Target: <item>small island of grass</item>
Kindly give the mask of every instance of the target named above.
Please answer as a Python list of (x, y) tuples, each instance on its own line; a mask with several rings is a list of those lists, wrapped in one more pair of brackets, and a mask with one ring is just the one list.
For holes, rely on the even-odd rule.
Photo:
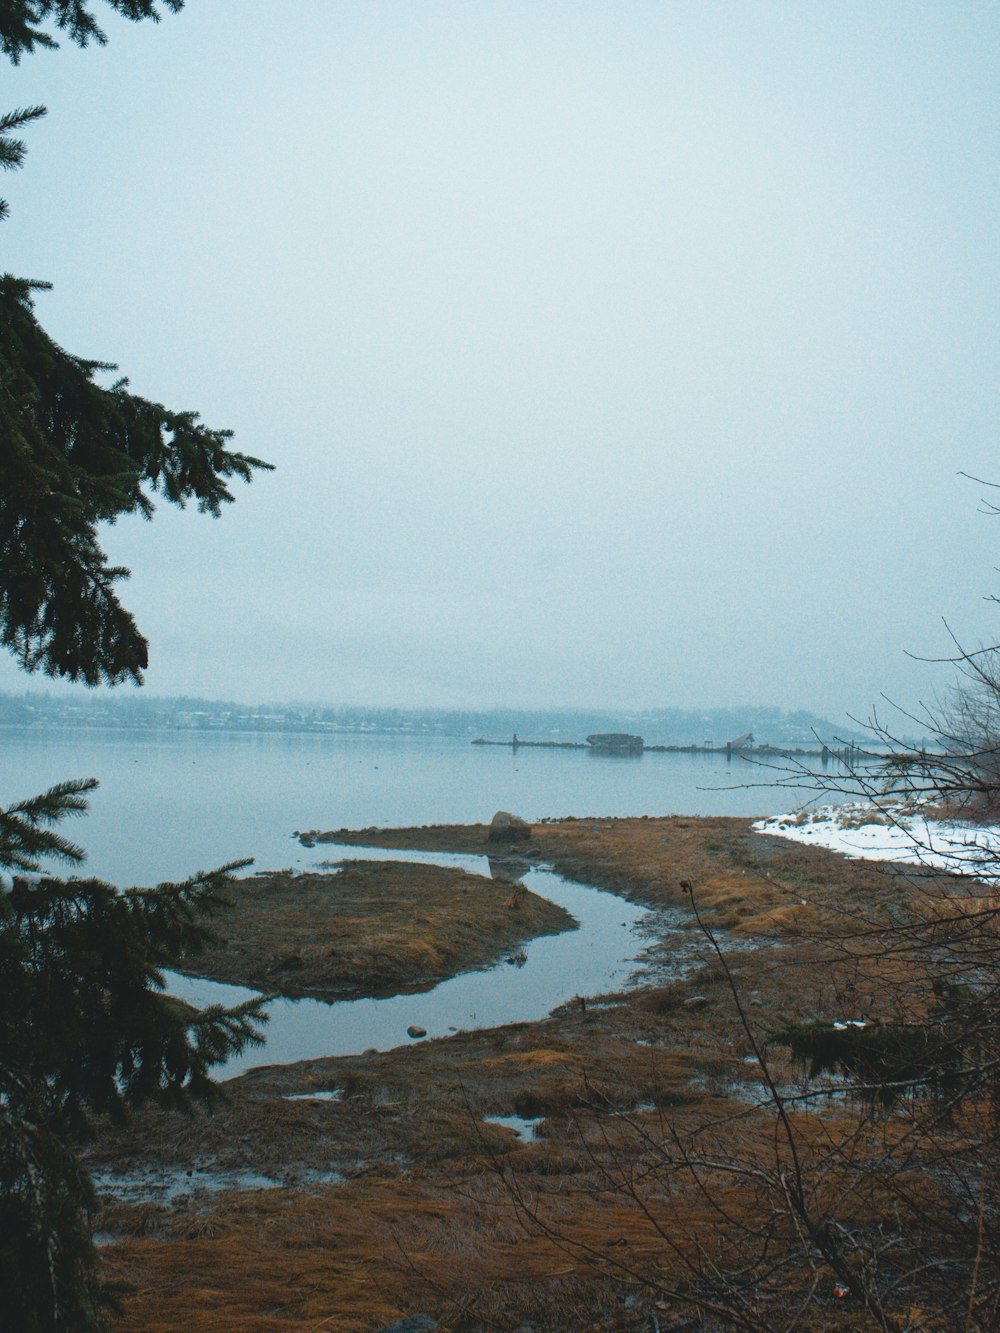
[(218, 917), (219, 943), (190, 961), (189, 972), (218, 981), (290, 996), (307, 996), (331, 1001), (421, 991), (462, 972), (489, 967), (517, 954), (529, 939), (570, 929), (576, 924), (570, 913), (519, 885), (447, 867), (380, 861), (359, 861), (323, 873), (301, 874), (278, 872), (237, 881), (227, 895), (231, 909)]

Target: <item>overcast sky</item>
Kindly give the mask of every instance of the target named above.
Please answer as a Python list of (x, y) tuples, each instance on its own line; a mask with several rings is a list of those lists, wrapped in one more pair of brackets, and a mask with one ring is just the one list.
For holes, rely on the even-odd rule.
[[(29, 131), (26, 169), (3, 182), (13, 215), (3, 227), (4, 269), (56, 284), (36, 307), (48, 332), (76, 354), (118, 362), (137, 391), (235, 430), (237, 446), (275, 463), (217, 521), (162, 507), (152, 525), (129, 520), (108, 531), (109, 553), (134, 571), (123, 595), (152, 643), (147, 690), (246, 700), (289, 698), (410, 705), (706, 706), (753, 702), (863, 715), (883, 691), (908, 704), (931, 695), (945, 677), (905, 655), (947, 653), (944, 617), (968, 644), (999, 637), (998, 520), (976, 513), (983, 490), (958, 471), (998, 481), (998, 90), (1000, 11), (993, 0), (936, 1), (474, 0), (314, 0), (285, 8), (262, 0), (190, 0), (182, 14), (138, 26), (107, 19), (108, 47), (41, 52), (4, 71), (4, 106), (46, 103), (50, 116)], [(0, 689), (27, 687), (11, 658), (0, 663)]]

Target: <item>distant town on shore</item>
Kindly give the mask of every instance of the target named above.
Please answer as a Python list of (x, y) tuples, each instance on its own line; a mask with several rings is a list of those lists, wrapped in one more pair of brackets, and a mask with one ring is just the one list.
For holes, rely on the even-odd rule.
[(387, 735), (509, 740), (516, 734), (523, 741), (579, 741), (593, 733), (627, 732), (642, 736), (650, 745), (724, 745), (733, 737), (752, 732), (758, 742), (774, 746), (833, 746), (867, 739), (858, 725), (838, 723), (804, 710), (791, 711), (769, 706), (739, 706), (711, 709), (666, 708), (641, 710), (532, 709), (501, 708), (482, 710), (370, 707), (278, 702), (250, 705), (187, 697), (168, 698), (144, 695), (67, 695), (23, 692), (0, 694), (0, 726), (7, 728), (69, 728)]

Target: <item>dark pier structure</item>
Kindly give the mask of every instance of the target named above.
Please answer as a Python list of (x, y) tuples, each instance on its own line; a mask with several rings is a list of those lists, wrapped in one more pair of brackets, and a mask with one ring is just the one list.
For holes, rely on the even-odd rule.
[(515, 751), (524, 748), (581, 750), (604, 756), (636, 757), (649, 753), (723, 755), (729, 758), (741, 758), (762, 761), (778, 758), (800, 758), (819, 759), (823, 764), (834, 761), (850, 766), (864, 759), (887, 759), (886, 754), (867, 750), (853, 742), (843, 746), (781, 747), (755, 743), (752, 732), (720, 744), (711, 741), (686, 745), (647, 745), (642, 737), (624, 733), (599, 733), (588, 736), (585, 742), (523, 740), (515, 732), (510, 740), (474, 739), (471, 743), (475, 745), (511, 748)]

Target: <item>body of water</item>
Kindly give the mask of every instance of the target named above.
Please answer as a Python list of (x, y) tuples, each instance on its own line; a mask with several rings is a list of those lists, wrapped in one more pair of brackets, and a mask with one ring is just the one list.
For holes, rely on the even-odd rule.
[(62, 827), (89, 855), (83, 871), (125, 886), (174, 879), (250, 856), (260, 869), (304, 868), (316, 857), (291, 837), (294, 830), (488, 822), (497, 809), (507, 809), (530, 820), (554, 816), (765, 815), (782, 813), (807, 796), (769, 786), (778, 774), (745, 760), (717, 755), (646, 754), (628, 759), (573, 750), (482, 748), (459, 738), (224, 733), (187, 731), (133, 732), (74, 729), (0, 730), (0, 804), (7, 805), (69, 778), (98, 777), (89, 815)]
[[(369, 857), (455, 864), (488, 875), (487, 858), (300, 845), (294, 830), (485, 822), (501, 807), (526, 817), (692, 814), (766, 815), (786, 811), (790, 793), (766, 784), (776, 775), (747, 761), (710, 755), (647, 754), (629, 759), (581, 751), (479, 747), (461, 739), (230, 733), (8, 729), (0, 734), (0, 805), (33, 795), (64, 779), (95, 776), (101, 781), (87, 816), (62, 828), (89, 853), (80, 870), (123, 886), (183, 879), (193, 872), (252, 856), (257, 868), (307, 870), (323, 861)], [(623, 900), (537, 868), (524, 877), (530, 888), (567, 908), (579, 928), (529, 942), (523, 966), (508, 963), (453, 978), (424, 993), (335, 1003), (283, 1000), (272, 1003), (265, 1047), (249, 1049), (217, 1072), (225, 1079), (254, 1066), (394, 1047), (407, 1041), (411, 1024), (435, 1038), (457, 1030), (539, 1019), (568, 999), (617, 990), (627, 981), (643, 942), (637, 927), (647, 913)], [(169, 991), (199, 1005), (239, 1003), (253, 992), (171, 973)]]
[[(502, 962), (492, 968), (462, 974), (442, 982), (429, 991), (382, 998), (339, 1001), (331, 1004), (309, 999), (280, 999), (269, 1003), (264, 1047), (252, 1047), (228, 1061), (216, 1077), (228, 1078), (256, 1066), (393, 1048), (411, 1040), (406, 1029), (416, 1025), (431, 1039), (452, 1032), (545, 1018), (553, 1008), (575, 997), (607, 993), (626, 985), (644, 941), (638, 928), (649, 912), (612, 894), (581, 885), (541, 868), (526, 873), (523, 880), (531, 890), (561, 905), (576, 919), (577, 927), (557, 935), (537, 937), (525, 946), (520, 964)], [(350, 860), (374, 858), (455, 866), (489, 877), (487, 857), (350, 848), (338, 849), (326, 845), (324, 855)], [(168, 977), (169, 992), (199, 1007), (215, 1004), (233, 1005), (255, 997), (254, 991), (171, 973)], [(678, 952), (678, 967), (688, 964), (690, 948)]]

